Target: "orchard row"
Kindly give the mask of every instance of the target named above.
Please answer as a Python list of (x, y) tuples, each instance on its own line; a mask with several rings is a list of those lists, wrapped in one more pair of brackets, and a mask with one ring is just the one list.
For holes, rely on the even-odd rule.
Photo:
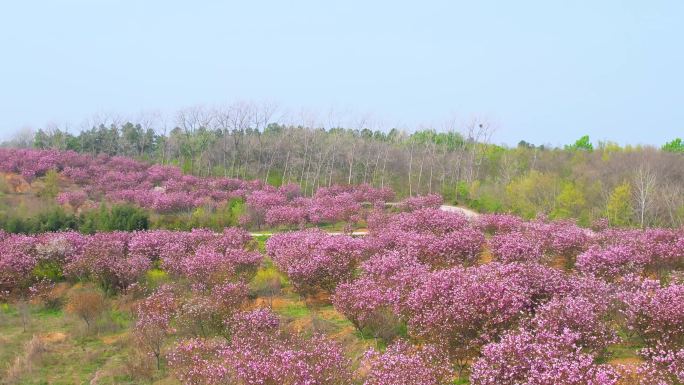
[[(245, 230), (227, 229), (221, 234), (198, 229), (190, 232), (158, 231), (85, 235), (72, 232), (39, 234), (35, 236), (0, 234), (0, 286), (5, 296), (44, 295), (52, 280), (92, 280), (110, 292), (142, 292), (134, 334), (137, 341), (159, 360), (167, 359), (170, 368), (184, 384), (240, 383), (245, 384), (446, 384), (468, 373), (472, 384), (680, 384), (684, 379), (684, 231), (663, 229), (625, 230), (606, 228), (599, 223), (590, 231), (568, 222), (524, 221), (509, 215), (486, 215), (470, 220), (458, 214), (427, 208), (419, 201), (397, 215), (376, 210), (367, 215), (368, 236), (331, 235), (316, 229), (277, 234), (266, 242), (267, 257), (286, 275), (294, 291), (304, 298), (327, 298), (364, 335), (370, 334), (389, 345), (384, 351), (370, 350), (362, 358), (350, 357), (341, 343), (322, 335), (308, 337), (284, 332), (277, 315), (256, 305), (248, 284), (266, 262)], [(638, 366), (608, 365), (615, 346), (635, 346), (642, 361)], [(149, 269), (160, 269), (171, 275), (173, 284), (152, 289), (139, 286)]]
[[(374, 188), (368, 185), (352, 186), (329, 186), (319, 188), (312, 197), (303, 197), (298, 185), (286, 185), (276, 188), (258, 180), (251, 181), (229, 178), (202, 178), (183, 174), (179, 168), (174, 166), (151, 165), (125, 157), (91, 156), (69, 151), (64, 152), (43, 150), (9, 149), (0, 149), (0, 172), (21, 174), (28, 183), (51, 172), (56, 172), (61, 177), (77, 185), (79, 189), (62, 192), (56, 198), (58, 203), (70, 206), (74, 209), (96, 205), (100, 201), (131, 203), (162, 214), (184, 212), (200, 207), (214, 208), (225, 204), (232, 199), (245, 199), (249, 209), (240, 220), (242, 225), (260, 227), (265, 224), (272, 226), (301, 226), (307, 223), (315, 224), (359, 221), (365, 211), (364, 206), (382, 207), (394, 198), (393, 190), (386, 188)], [(441, 205), (441, 198), (437, 196), (408, 200), (408, 205), (424, 204)]]

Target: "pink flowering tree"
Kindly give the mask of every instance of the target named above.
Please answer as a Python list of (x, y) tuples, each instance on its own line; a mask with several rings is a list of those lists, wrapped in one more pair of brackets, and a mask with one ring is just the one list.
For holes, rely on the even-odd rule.
[(32, 279), (32, 272), (38, 262), (35, 250), (36, 245), (36, 241), (34, 237), (19, 235), (9, 235), (4, 237), (0, 243), (0, 296), (4, 293), (20, 292), (25, 290), (30, 286)]
[(684, 349), (673, 350), (662, 347), (657, 347), (653, 348), (647, 348), (640, 351), (640, 355), (647, 361), (640, 366), (638, 372), (641, 380), (640, 385), (679, 385), (684, 383)]
[(544, 332), (553, 333), (560, 335), (568, 330), (577, 334), (575, 344), (585, 350), (600, 356), (604, 354), (609, 345), (619, 342), (616, 331), (612, 326), (610, 310), (606, 303), (602, 301), (594, 301), (581, 296), (556, 297), (539, 309), (531, 322), (535, 330)]
[(68, 204), (70, 206), (76, 211), (85, 203), (88, 197), (84, 191), (74, 191), (70, 192), (64, 192), (59, 194), (56, 198), (57, 202), (62, 205)]
[(598, 246), (591, 248), (578, 256), (575, 267), (581, 273), (590, 275), (612, 281), (629, 274), (642, 274), (649, 260), (648, 257), (633, 247), (626, 245), (615, 245), (602, 248)]
[(404, 340), (398, 340), (392, 344), (382, 353), (372, 350), (368, 351), (365, 356), (365, 361), (368, 368), (368, 372), (363, 385), (442, 385), (451, 383), (454, 376), (447, 355), (433, 345), (414, 346)]
[(472, 265), (477, 262), (485, 242), (482, 232), (469, 226), (468, 220), (463, 215), (431, 209), (421, 209), (416, 211), (390, 216), (374, 213), (369, 220), (370, 234), (367, 241), (370, 247), (378, 251), (389, 250), (396, 250), (417, 257), (419, 261), (428, 265), (435, 269), (445, 268), (460, 265)]
[(473, 365), (470, 380), (473, 385), (515, 385), (519, 384), (542, 385), (616, 385), (618, 381), (618, 375), (610, 366), (596, 364), (592, 354), (582, 353), (576, 344), (577, 335), (570, 332), (565, 332), (561, 334), (535, 333), (521, 331), (504, 335), (499, 342), (491, 343), (483, 348), (482, 355)]
[(354, 281), (338, 285), (332, 298), (335, 308), (347, 317), (359, 331), (368, 330), (376, 336), (388, 341), (396, 337), (404, 323), (408, 312), (407, 301), (410, 294), (420, 283), (421, 278), (429, 272), (428, 267), (420, 263), (414, 258), (395, 251), (379, 254), (374, 256), (362, 264), (362, 276)]
[(469, 226), (469, 222), (466, 217), (458, 213), (449, 212), (431, 208), (417, 210), (409, 213), (402, 213), (392, 216), (385, 227), (402, 231), (413, 231), (421, 233), (429, 233), (439, 235), (461, 230)]
[(405, 211), (413, 211), (426, 208), (439, 208), (443, 203), (443, 199), (441, 195), (435, 194), (430, 194), (424, 195), (413, 196), (405, 199), (399, 203), (398, 208)]
[(486, 274), (479, 274), (478, 269), (467, 269), (454, 268), (435, 272), (426, 277), (418, 288), (414, 290), (409, 299), (409, 306), (411, 313), (408, 324), (410, 335), (441, 346), (449, 353), (450, 358), (459, 370), (459, 375), (470, 360), (478, 355), (482, 346), (497, 339), (503, 332), (516, 326), (529, 304), (529, 299), (514, 285), (502, 280), (497, 281), (489, 280)]
[(265, 222), (265, 218), (268, 211), (273, 208), (285, 205), (287, 202), (287, 198), (285, 194), (279, 191), (255, 191), (249, 195), (246, 200), (248, 211), (244, 218), (242, 219), (242, 223), (247, 224), (251, 224), (257, 228), (261, 228)]
[(352, 382), (349, 359), (345, 358), (340, 345), (321, 336), (315, 336), (310, 339), (299, 336), (288, 335), (280, 330), (277, 316), (265, 309), (259, 309), (248, 312), (239, 313), (229, 321), (233, 333), (230, 342), (220, 342), (215, 340), (197, 339), (182, 341), (169, 355), (169, 367), (182, 384), (216, 384), (233, 383), (249, 385), (270, 384), (302, 384), (345, 385)]
[(308, 217), (312, 223), (319, 224), (343, 222), (356, 222), (360, 220), (361, 205), (354, 197), (351, 193), (341, 193), (343, 194), (330, 196), (326, 195), (319, 196), (318, 194), (307, 202)]
[(625, 320), (627, 329), (641, 338), (648, 348), (659, 348), (675, 351), (684, 348), (684, 285), (674, 284), (663, 288), (650, 286), (646, 286), (624, 296), (626, 304), (624, 311)]
[(495, 235), (491, 238), (489, 243), (490, 251), (496, 259), (502, 262), (533, 262), (538, 263), (542, 261), (543, 253), (543, 245), (537, 238), (522, 232), (514, 231)]
[(565, 261), (566, 267), (570, 268), (574, 265), (576, 257), (588, 249), (592, 242), (591, 232), (578, 226), (574, 222), (566, 221), (554, 221), (547, 225), (542, 233), (535, 235), (541, 239), (548, 239), (545, 243), (545, 252), (550, 255), (563, 257)]
[(133, 330), (133, 337), (138, 347), (146, 351), (155, 357), (157, 369), (161, 369), (161, 362), (164, 345), (169, 335), (174, 332), (171, 322), (177, 311), (177, 298), (170, 287), (163, 286), (154, 293), (139, 303), (135, 309), (136, 320)]
[(186, 385), (216, 385), (234, 382), (233, 379), (231, 369), (224, 360), (221, 359), (221, 352), (228, 350), (228, 343), (224, 340), (214, 339), (190, 338), (181, 340), (169, 351), (166, 357), (168, 362), (168, 366), (171, 372), (180, 383)]
[(303, 227), (308, 220), (306, 208), (302, 207), (287, 205), (282, 206), (276, 206), (269, 209), (265, 215), (265, 222), (268, 226), (275, 227), (281, 226), (288, 227)]
[(523, 222), (521, 218), (517, 216), (508, 214), (482, 214), (477, 217), (474, 224), (483, 231), (491, 235), (512, 232), (521, 230), (523, 226)]
[(684, 266), (684, 233), (681, 229), (677, 230), (657, 228), (650, 228), (643, 231), (637, 241), (635, 246), (648, 258), (647, 272), (656, 274), (661, 279), (665, 278), (674, 270), (681, 270)]
[[(447, 233), (443, 235), (428, 236), (418, 240), (423, 241), (423, 245), (416, 243), (419, 259), (423, 262), (435, 268), (444, 268), (459, 265), (468, 266), (476, 264), (482, 251), (485, 240), (484, 236), (480, 231), (469, 228), (465, 228), (460, 230)], [(414, 245), (405, 245), (410, 250)]]
[(230, 336), (230, 329), (226, 328), (225, 321), (229, 319), (246, 305), (249, 292), (247, 285), (241, 282), (237, 283), (226, 282), (215, 286), (207, 292), (200, 292), (196, 291), (188, 298), (184, 300), (178, 311), (178, 324), (191, 334), (203, 337), (215, 335), (221, 335), (227, 338)]
[(85, 279), (90, 279), (99, 283), (105, 291), (115, 291), (124, 289), (139, 279), (151, 266), (150, 259), (144, 256), (128, 255), (128, 244), (130, 237), (130, 233), (122, 232), (113, 232), (109, 233), (97, 233), (87, 238), (81, 253), (70, 255), (64, 268), (66, 277)]
[(222, 253), (209, 245), (203, 245), (198, 247), (194, 254), (190, 254), (181, 259), (177, 271), (183, 277), (194, 283), (200, 284), (211, 287), (216, 284), (229, 280), (241, 279), (242, 280), (249, 280), (256, 271), (262, 260), (262, 255), (257, 252), (251, 252), (239, 249), (228, 249)]
[(302, 296), (308, 296), (323, 292), (331, 293), (339, 283), (349, 281), (363, 254), (363, 240), (357, 239), (344, 235), (329, 235), (320, 230), (315, 229), (274, 235), (266, 243), (267, 252), (273, 259), (278, 268), (287, 274), (295, 290)]

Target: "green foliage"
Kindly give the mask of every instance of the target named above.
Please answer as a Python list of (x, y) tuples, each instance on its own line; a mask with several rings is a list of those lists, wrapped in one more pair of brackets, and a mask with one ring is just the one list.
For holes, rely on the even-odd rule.
[(231, 217), (233, 220), (235, 225), (237, 225), (240, 217), (245, 213), (246, 208), (245, 203), (243, 199), (233, 199), (229, 201), (228, 206), (230, 210)]
[(154, 215), (151, 219), (150, 228), (155, 229), (178, 230), (189, 230), (192, 224), (189, 215), (185, 214), (181, 215), (179, 214), (177, 215)]
[(76, 229), (78, 226), (77, 219), (75, 216), (64, 211), (62, 207), (57, 206), (50, 210), (39, 214), (38, 215), (34, 222), (34, 228), (32, 232), (37, 232), (60, 231), (72, 229)]
[(142, 209), (129, 205), (114, 205), (111, 209), (109, 213), (102, 222), (104, 227), (100, 230), (109, 231), (113, 231), (118, 230), (125, 231), (144, 230), (148, 228), (149, 222), (147, 213)]
[[(453, 198), (449, 199), (445, 196), (444, 198), (445, 202), (452, 202), (458, 204), (462, 204), (479, 212), (490, 213), (503, 211), (504, 207), (503, 202), (497, 198), (493, 191), (487, 187), (483, 188), (482, 183), (477, 180), (469, 185), (463, 181), (460, 181), (452, 191), (455, 191), (455, 195), (452, 193)], [(455, 198), (457, 194), (458, 199)]]
[(301, 302), (296, 302), (287, 304), (286, 306), (282, 308), (277, 310), (277, 312), (285, 317), (293, 319), (299, 319), (311, 316), (311, 311), (304, 303), (300, 301)]
[(451, 186), (446, 184), (442, 186), (439, 192), (442, 196), (445, 203), (452, 203), (456, 201), (457, 189), (455, 186)]
[(504, 206), (502, 202), (492, 195), (484, 194), (475, 199), (472, 199), (467, 202), (467, 206), (479, 212), (486, 213), (496, 213), (504, 211)]
[(236, 198), (229, 201), (213, 210), (206, 207), (198, 207), (189, 215), (185, 214), (167, 215), (158, 215), (154, 217), (151, 227), (156, 228), (178, 230), (190, 230), (194, 228), (204, 228), (211, 229), (215, 231), (221, 231), (226, 227), (233, 227), (239, 225), (239, 218), (245, 212), (244, 200)]
[(465, 146), (465, 141), (463, 137), (460, 133), (451, 131), (445, 132), (437, 132), (434, 130), (420, 130), (422, 131), (417, 131), (410, 135), (409, 140), (417, 144), (433, 144), (445, 147), (449, 150), (451, 150)]
[(129, 205), (115, 205), (108, 209), (104, 204), (101, 204), (98, 210), (94, 210), (83, 213), (79, 218), (79, 230), (84, 233), (90, 234), (99, 231), (123, 231), (146, 230), (149, 226), (149, 217), (145, 210)]
[(561, 219), (576, 218), (580, 217), (582, 211), (586, 206), (586, 200), (583, 191), (577, 184), (570, 182), (564, 182), (560, 193), (556, 198), (556, 206), (550, 216), (555, 219)]
[(262, 297), (271, 297), (279, 294), (282, 288), (287, 285), (287, 281), (284, 276), (275, 267), (271, 266), (270, 267), (259, 269), (249, 284), (250, 292)]
[(470, 186), (464, 181), (459, 181), (456, 186), (455, 191), (455, 195), (453, 199), (454, 203), (457, 203), (461, 201), (465, 201), (469, 200), (470, 196)]
[(555, 205), (559, 182), (558, 177), (552, 174), (543, 173), (536, 171), (533, 171), (512, 181), (506, 188), (506, 205), (509, 210), (527, 219), (534, 218), (540, 212), (548, 213), (554, 209)]
[(675, 138), (675, 139), (669, 142), (668, 142), (662, 146), (662, 150), (667, 152), (678, 153), (684, 153), (684, 143), (681, 138)]
[(576, 141), (573, 145), (569, 146), (565, 146), (566, 150), (582, 150), (590, 152), (593, 151), (593, 146), (588, 135), (584, 135)]
[(32, 232), (28, 221), (19, 217), (14, 216), (10, 216), (4, 215), (0, 220), (2, 229), (9, 233), (30, 233)]
[(186, 158), (183, 162), (182, 165), (181, 169), (183, 173), (191, 173), (192, 171), (192, 164), (191, 160)]
[(599, 141), (599, 146), (598, 144), (599, 149), (602, 153), (602, 161), (606, 161), (610, 159), (611, 154), (616, 153), (622, 152), (623, 148), (617, 143), (610, 141)]
[(221, 229), (226, 226), (226, 222), (230, 222), (230, 215), (228, 211), (228, 218), (225, 218), (226, 211), (222, 207), (213, 212), (209, 209), (205, 207), (198, 207), (191, 213), (189, 221), (185, 224), (179, 225), (185, 230), (189, 230), (193, 228), (210, 228), (216, 230)]
[(55, 261), (41, 260), (36, 266), (33, 271), (33, 276), (37, 278), (38, 280), (45, 279), (55, 282), (59, 281), (63, 279), (63, 273), (62, 269), (61, 264)]
[(59, 188), (58, 184), (59, 180), (59, 176), (56, 170), (49, 170), (46, 174), (44, 180), (44, 186), (38, 194), (39, 196), (50, 199), (54, 199), (59, 193)]
[(85, 212), (78, 217), (73, 214), (66, 212), (61, 206), (55, 206), (32, 217), (23, 217), (19, 212), (0, 216), (0, 228), (10, 233), (23, 233), (27, 234), (71, 230), (75, 230), (89, 234), (99, 231), (114, 231), (118, 230), (125, 231), (143, 230), (148, 228), (148, 215), (144, 210), (130, 205), (115, 205), (108, 209), (104, 204), (98, 209)]
[(612, 226), (627, 226), (631, 224), (631, 221), (633, 210), (631, 203), (631, 187), (628, 182), (624, 182), (616, 187), (615, 188), (610, 195), (606, 207), (606, 216)]
[(10, 213), (0, 216), (0, 228), (10, 233), (23, 233), (27, 234), (52, 231), (61, 231), (73, 229), (78, 229), (78, 221), (75, 216), (64, 211), (61, 207), (58, 206), (39, 213), (34, 217), (24, 217), (21, 211)]
[(283, 178), (282, 171), (278, 170), (278, 172), (276, 172), (272, 170), (269, 174), (267, 180), (268, 184), (273, 186), (278, 187), (282, 186), (283, 182)]
[(168, 274), (164, 271), (160, 269), (155, 268), (147, 271), (143, 280), (145, 287), (150, 290), (155, 290), (164, 284), (169, 282), (169, 278)]
[(200, 228), (204, 227), (208, 227), (206, 223), (210, 221), (209, 216), (205, 207), (199, 207), (192, 211), (190, 220), (192, 225), (190, 226)]
[(80, 225), (79, 230), (84, 233), (89, 234), (94, 233), (100, 229), (102, 225), (101, 220), (107, 213), (106, 207), (103, 202), (97, 211), (93, 210), (88, 211), (81, 214), (79, 218)]

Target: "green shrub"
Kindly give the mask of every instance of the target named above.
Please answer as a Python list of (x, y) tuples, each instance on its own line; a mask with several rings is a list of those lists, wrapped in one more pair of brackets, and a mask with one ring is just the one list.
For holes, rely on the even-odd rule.
[(44, 181), (44, 187), (38, 193), (39, 196), (49, 199), (53, 199), (57, 196), (59, 192), (59, 188), (58, 184), (59, 180), (59, 176), (56, 170), (53, 169), (48, 171), (45, 176)]
[(63, 272), (60, 263), (54, 261), (44, 260), (40, 260), (36, 266), (33, 270), (33, 275), (39, 280), (48, 280), (52, 282), (57, 282), (63, 280)]
[(269, 298), (280, 294), (282, 287), (288, 284), (281, 274), (273, 267), (268, 267), (257, 271), (254, 277), (249, 284), (251, 292), (256, 296)]
[(150, 269), (145, 275), (144, 279), (144, 283), (145, 287), (151, 290), (155, 290), (165, 283), (169, 282), (169, 278), (168, 274), (164, 271), (160, 269)]
[(78, 228), (81, 232), (89, 234), (99, 231), (126, 231), (145, 230), (149, 228), (149, 218), (147, 212), (140, 208), (130, 205), (125, 204), (121, 205), (114, 205), (108, 209), (103, 203), (98, 210), (93, 210), (83, 213), (79, 218), (79, 224)]
[(10, 233), (22, 233), (27, 234), (54, 231), (61, 231), (78, 228), (78, 221), (75, 216), (64, 211), (61, 207), (57, 206), (45, 211), (39, 213), (34, 217), (26, 218), (15, 212), (6, 213), (0, 217), (0, 228)]

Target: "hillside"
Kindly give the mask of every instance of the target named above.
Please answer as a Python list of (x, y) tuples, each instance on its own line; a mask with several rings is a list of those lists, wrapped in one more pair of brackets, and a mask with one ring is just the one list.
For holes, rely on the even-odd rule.
[(452, 122), (411, 132), (395, 128), (383, 130), (369, 123), (354, 127), (320, 126), (308, 121), (281, 123), (264, 106), (240, 104), (215, 108), (189, 108), (167, 117), (163, 128), (152, 121), (97, 121), (83, 131), (73, 134), (57, 129), (39, 130), (24, 144), (39, 149), (69, 150), (92, 155), (123, 155), (160, 164), (178, 166), (185, 174), (259, 180), (275, 186), (295, 183), (307, 197), (319, 188), (333, 185), (368, 184), (377, 188), (390, 187), (399, 198), (434, 193), (442, 195), (447, 203), (467, 206), (479, 212), (510, 212), (530, 220), (541, 213), (555, 219), (574, 219), (587, 226), (596, 219), (607, 218), (615, 225), (680, 227), (684, 222), (684, 148), (678, 138), (660, 147), (620, 145), (610, 141), (592, 142), (588, 135), (562, 147), (534, 143), (523, 140), (513, 147), (491, 143), (494, 128), (485, 121), (458, 125)]
[(591, 383), (613, 385), (678, 384), (684, 322), (684, 234), (681, 229), (610, 227), (610, 220), (596, 220), (590, 228), (541, 216), (532, 221), (510, 214), (480, 214), (448, 204), (437, 194), (417, 195), (397, 201), (393, 190), (366, 185), (330, 185), (307, 194), (295, 183), (277, 187), (258, 181), (185, 175), (178, 168), (150, 164), (128, 158), (84, 155), (73, 152), (1, 149), (0, 157), (3, 185), (3, 227), (20, 231), (0, 232), (0, 357), (5, 364), (3, 381), (8, 384), (71, 383), (110, 384), (283, 384), (316, 383), (337, 385), (414, 384), (505, 384), (513, 376), (524, 381), (571, 385)]

